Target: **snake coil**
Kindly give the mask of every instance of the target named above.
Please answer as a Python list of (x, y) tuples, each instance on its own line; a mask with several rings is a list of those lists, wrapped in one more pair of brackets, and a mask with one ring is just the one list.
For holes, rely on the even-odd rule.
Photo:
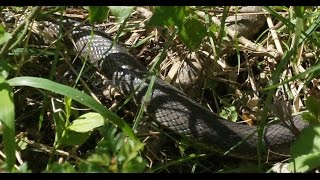
[[(160, 125), (165, 127), (180, 135), (185, 137), (194, 143), (211, 150), (220, 153), (224, 153), (228, 151), (228, 155), (239, 158), (250, 159), (257, 159), (257, 153), (258, 136), (256, 131), (256, 127), (235, 123), (224, 119), (215, 114), (191, 99), (174, 87), (166, 83), (160, 79), (156, 79), (154, 85), (154, 89), (145, 111), (150, 116)], [(92, 38), (90, 28), (81, 27), (71, 31), (69, 38), (74, 42), (72, 48), (84, 58), (87, 58), (98, 70), (112, 81), (124, 95), (128, 95), (134, 92), (134, 97), (137, 102), (141, 102), (148, 88), (150, 79), (148, 78), (147, 69), (143, 66), (131, 55), (127, 52), (125, 48), (117, 44), (112, 46), (112, 41), (106, 33), (95, 30)], [(276, 154), (288, 154), (291, 143), (295, 140), (295, 136), (285, 125), (280, 123), (267, 125), (264, 130), (263, 141), (267, 151), (263, 153), (263, 159), (278, 159), (283, 157)], [(299, 116), (293, 116), (294, 125), (300, 130), (308, 125)], [(50, 22), (45, 22), (47, 28), (57, 36), (60, 25)], [(63, 26), (68, 30), (75, 26), (75, 24)]]

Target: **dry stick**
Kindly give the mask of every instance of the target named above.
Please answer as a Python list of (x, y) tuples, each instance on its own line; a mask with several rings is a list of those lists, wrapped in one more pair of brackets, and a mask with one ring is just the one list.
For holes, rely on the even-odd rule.
[[(275, 30), (276, 28), (274, 26), (272, 21), (270, 17), (267, 17), (267, 22), (270, 29), (271, 34), (274, 41), (276, 47), (279, 52), (283, 53), (283, 52), (279, 39)], [(293, 96), (294, 102), (294, 106), (293, 106), (296, 113), (298, 109), (296, 107), (297, 104), (295, 104), (301, 102), (299, 101), (301, 100), (297, 99), (299, 90), (297, 93), (296, 89), (290, 88), (288, 89), (291, 89)], [(300, 70), (304, 71), (304, 68), (300, 65), (298, 65), (298, 70)], [(283, 79), (286, 73), (287, 73), (285, 69), (283, 76)], [(301, 55), (300, 58), (298, 59), (301, 59)], [(278, 27), (280, 27), (279, 25)], [(300, 64), (299, 62), (298, 64)]]
[(217, 81), (225, 83), (234, 85), (238, 86), (242, 85), (240, 83), (230, 80), (224, 78), (216, 77), (211, 77), (211, 79)]
[(317, 58), (317, 54), (316, 53), (320, 51), (318, 50), (313, 51), (315, 52), (311, 52), (302, 54), (302, 57), (306, 58), (310, 58), (315, 59), (316, 56)]
[(280, 42), (276, 32), (275, 29), (275, 28), (272, 21), (270, 17), (267, 17), (267, 23), (269, 27), (269, 29), (270, 31), (274, 42), (277, 50), (282, 54), (283, 54), (283, 50)]
[[(18, 33), (22, 32), (21, 31), (27, 23), (31, 21), (35, 16), (36, 15), (37, 15), (40, 10), (41, 10), (42, 6), (38, 6), (36, 7), (35, 7), (28, 17), (23, 21), (21, 23), (12, 33), (12, 37), (18, 37)], [(6, 56), (7, 55), (5, 55), (8, 50), (13, 43), (14, 43), (15, 39), (16, 38), (12, 38), (10, 39), (6, 42), (2, 48), (0, 53), (0, 57), (1, 59)]]
[(245, 54), (245, 58), (247, 63), (246, 66), (247, 66), (248, 78), (250, 82), (251, 87), (254, 93), (254, 98), (258, 98), (259, 94), (258, 89), (256, 84), (257, 84), (255, 80), (254, 75), (251, 68), (250, 67), (250, 66), (247, 54)]
[[(274, 42), (277, 50), (281, 53), (283, 54), (283, 50), (277, 34), (275, 30), (275, 28), (272, 21), (270, 17), (267, 17), (267, 24), (268, 24), (271, 35)], [(281, 78), (283, 81), (285, 78), (286, 73), (287, 75), (287, 70), (284, 70), (284, 71)], [(285, 91), (285, 89), (282, 90)]]
[(29, 145), (35, 148), (42, 150), (44, 152), (50, 153), (54, 153), (58, 155), (74, 158), (73, 159), (83, 162), (85, 161), (83, 160), (77, 156), (68, 152), (60, 150), (54, 149), (53, 147), (43, 144), (30, 140), (22, 139), (20, 140), (23, 141), (27, 143)]

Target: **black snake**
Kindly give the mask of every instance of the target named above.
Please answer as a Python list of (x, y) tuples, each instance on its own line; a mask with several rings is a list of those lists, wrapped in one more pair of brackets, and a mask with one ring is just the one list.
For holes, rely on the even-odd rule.
[[(181, 91), (157, 78), (154, 83), (154, 89), (149, 102), (147, 104), (145, 111), (151, 117), (160, 125), (165, 127), (180, 135), (185, 137), (195, 144), (220, 153), (230, 152), (227, 154), (238, 158), (253, 159), (257, 159), (257, 152), (258, 136), (256, 131), (257, 127), (235, 123), (224, 119), (199, 104), (188, 97)], [(80, 54), (83, 58), (87, 58), (98, 70), (112, 81), (124, 95), (128, 95), (134, 92), (134, 98), (136, 102), (142, 102), (148, 88), (150, 80), (147, 69), (138, 62), (133, 56), (129, 54), (125, 48), (117, 44), (111, 46), (113, 42), (105, 32), (95, 31), (92, 38), (90, 28), (82, 27), (72, 30), (68, 37), (73, 41), (73, 49)], [(273, 153), (269, 154), (268, 152), (273, 152), (283, 154), (288, 154), (290, 146), (295, 139), (295, 135), (283, 124), (272, 124), (266, 126), (263, 137), (263, 141), (267, 150), (263, 154), (262, 158), (276, 159), (282, 157)], [(299, 116), (293, 116), (293, 122), (299, 131), (308, 125)], [(50, 22), (45, 23), (50, 32), (58, 33), (59, 26)], [(64, 28), (69, 30), (76, 25), (66, 26)]]

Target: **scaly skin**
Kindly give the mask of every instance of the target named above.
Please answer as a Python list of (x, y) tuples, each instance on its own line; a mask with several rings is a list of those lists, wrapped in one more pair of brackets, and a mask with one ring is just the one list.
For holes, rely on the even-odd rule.
[[(186, 96), (186, 95), (177, 89), (158, 78), (154, 85), (154, 90), (146, 108), (147, 114), (152, 117), (158, 124), (167, 128), (178, 134), (187, 138), (192, 142), (198, 145), (219, 153), (224, 153), (240, 142), (243, 142), (227, 154), (238, 158), (253, 159), (257, 159), (257, 152), (258, 136), (256, 131), (256, 127), (235, 123), (224, 119), (220, 117)], [(72, 31), (69, 37), (74, 43), (73, 47), (76, 52), (81, 52), (81, 56), (88, 59), (97, 69), (111, 80), (119, 89), (125, 95), (131, 94), (140, 84), (140, 89), (136, 91), (134, 97), (137, 103), (142, 101), (148, 87), (147, 69), (144, 67), (120, 45), (115, 45), (107, 52), (113, 42), (104, 32), (95, 31), (95, 35), (91, 37), (89, 28), (82, 28)], [(275, 159), (284, 158), (273, 153), (269, 154), (269, 151), (288, 155), (291, 143), (295, 140), (295, 136), (287, 127), (282, 124), (273, 124), (267, 126), (264, 131), (263, 140), (265, 146), (268, 151), (263, 153), (262, 158)], [(294, 116), (293, 121), (299, 131), (308, 125), (298, 116)], [(59, 26), (48, 22), (47, 25), (52, 32), (57, 32)]]

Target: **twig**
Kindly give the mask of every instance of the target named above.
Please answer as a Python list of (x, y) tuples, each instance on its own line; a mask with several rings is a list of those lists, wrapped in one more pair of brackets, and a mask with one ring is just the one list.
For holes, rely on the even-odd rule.
[(317, 58), (317, 54), (315, 53), (319, 50), (316, 50), (316, 51), (303, 54), (301, 55), (305, 58), (310, 58), (315, 59), (316, 56)]
[(50, 153), (54, 153), (58, 155), (70, 157), (76, 160), (83, 162), (85, 160), (83, 160), (77, 156), (65, 151), (59, 150), (55, 150), (54, 148), (47, 145), (43, 144), (30, 140), (25, 139), (21, 139), (21, 141), (23, 141), (27, 143), (29, 145), (35, 148), (37, 148), (43, 151), (44, 152)]
[(270, 29), (271, 34), (275, 44), (277, 50), (282, 54), (283, 54), (283, 50), (278, 37), (276, 32), (272, 21), (270, 17), (267, 17), (267, 23)]

